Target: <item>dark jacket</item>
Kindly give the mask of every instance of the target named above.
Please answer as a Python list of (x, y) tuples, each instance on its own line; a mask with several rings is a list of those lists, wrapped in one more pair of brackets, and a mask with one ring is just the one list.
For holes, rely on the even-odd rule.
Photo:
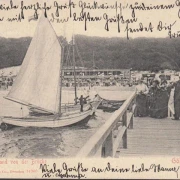
[(176, 82), (174, 86), (175, 87), (174, 94), (174, 99), (180, 99), (180, 80)]
[(84, 98), (82, 96), (79, 98), (80, 104), (80, 105), (84, 105)]

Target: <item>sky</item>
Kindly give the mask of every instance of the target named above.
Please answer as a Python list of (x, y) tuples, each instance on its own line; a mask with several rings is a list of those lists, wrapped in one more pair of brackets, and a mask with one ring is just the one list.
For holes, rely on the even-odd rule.
[[(140, 32), (131, 33), (129, 29), (128, 32), (128, 38), (147, 37), (167, 37), (169, 32), (170, 25), (174, 23), (171, 28), (171, 33), (177, 33), (177, 31), (180, 31), (180, 18), (178, 17), (178, 13), (180, 6), (179, 1), (169, 0), (143, 0), (137, 0), (138, 5), (146, 4), (144, 6), (163, 5), (174, 4), (174, 8), (169, 10), (153, 10), (149, 11), (135, 10), (135, 14), (137, 19), (135, 23), (128, 24), (128, 28), (134, 29), (139, 29), (140, 25), (143, 26), (143, 30)], [(120, 23), (120, 34), (118, 31), (118, 23), (108, 23), (109, 27), (109, 31), (105, 31), (105, 25), (107, 20), (103, 19), (104, 14), (110, 19), (116, 17), (116, 11), (108, 9), (109, 10), (91, 10), (87, 9), (83, 11), (87, 13), (89, 12), (91, 17), (97, 16), (102, 18), (102, 20), (97, 22), (91, 22), (87, 21), (87, 30), (85, 31), (85, 21), (78, 22), (74, 22), (71, 18), (67, 23), (51, 23), (55, 31), (58, 36), (62, 35), (69, 39), (72, 37), (72, 34), (80, 34), (89, 36), (112, 37), (127, 37), (127, 30), (126, 32), (127, 23)], [(8, 37), (15, 38), (30, 36), (32, 37), (35, 31), (38, 21), (32, 21), (28, 22), (28, 18), (34, 14), (33, 10), (24, 11), (25, 19), (21, 22), (9, 22), (5, 20), (2, 22), (0, 21), (1, 26), (0, 31), (0, 36), (10, 38)], [(97, 0), (98, 4), (103, 4), (114, 5), (117, 1), (117, 4), (127, 7), (121, 10), (124, 19), (132, 18), (132, 11), (129, 7), (132, 3), (133, 8), (136, 2), (133, 0), (121, 0), (116, 1), (112, 0), (110, 1), (106, 0)], [(20, 4), (21, 0), (14, 0), (13, 4), (19, 6), (18, 10), (11, 10), (7, 11), (3, 10), (0, 10), (0, 18), (4, 17), (4, 19), (15, 17), (20, 13)], [(80, 14), (82, 4), (90, 2), (92, 5), (94, 1), (85, 0), (83, 1), (72, 0), (72, 2), (76, 4), (76, 8), (72, 9), (72, 13), (76, 13), (78, 17)], [(41, 4), (45, 2), (49, 5), (54, 6), (54, 2), (59, 5), (63, 5), (70, 2), (67, 0), (59, 0), (55, 1), (49, 0), (44, 1), (42, 0), (37, 1)], [(59, 10), (60, 15), (60, 19), (69, 17), (69, 9), (67, 10)], [(56, 7), (53, 7), (52, 11), (48, 11), (48, 19), (51, 20), (52, 16), (56, 11)], [(1, 0), (0, 5), (4, 7), (10, 4), (10, 1), (6, 0)], [(25, 0), (24, 5), (28, 5), (36, 3), (37, 0)], [(157, 30), (158, 25), (161, 20), (162, 26), (166, 26), (161, 31)], [(149, 29), (149, 26), (153, 28), (151, 33), (150, 29), (147, 33), (145, 29)], [(41, 10), (37, 12), (40, 14), (43, 12)], [(120, 14), (120, 10), (118, 8), (118, 14)]]

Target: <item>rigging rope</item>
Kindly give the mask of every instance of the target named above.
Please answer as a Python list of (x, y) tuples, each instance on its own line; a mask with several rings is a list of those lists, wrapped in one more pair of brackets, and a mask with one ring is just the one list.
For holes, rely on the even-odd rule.
[(78, 46), (76, 44), (75, 48), (76, 46), (76, 50), (78, 55), (81, 62), (82, 67), (84, 67), (84, 63), (80, 54)]

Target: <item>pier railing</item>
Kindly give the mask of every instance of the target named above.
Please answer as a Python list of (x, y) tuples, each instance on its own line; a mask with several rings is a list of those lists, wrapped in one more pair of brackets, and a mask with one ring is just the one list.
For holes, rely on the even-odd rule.
[(132, 93), (129, 97), (118, 110), (113, 113), (111, 117), (107, 120), (103, 126), (99, 129), (97, 131), (87, 142), (80, 150), (77, 155), (77, 157), (98, 157), (96, 156), (105, 157), (118, 157), (120, 153), (120, 148), (127, 148), (127, 138), (128, 128), (132, 129), (133, 127), (133, 115), (135, 108), (135, 100), (136, 94), (137, 93), (133, 92)]

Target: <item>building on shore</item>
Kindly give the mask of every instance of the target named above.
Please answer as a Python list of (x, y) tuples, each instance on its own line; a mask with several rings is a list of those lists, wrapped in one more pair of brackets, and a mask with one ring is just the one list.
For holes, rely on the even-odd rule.
[(92, 83), (95, 85), (116, 85), (116, 83), (129, 83), (131, 79), (131, 70), (129, 69), (94, 69), (82, 68), (76, 67), (75, 70), (75, 72), (73, 68), (64, 68), (63, 71), (63, 77), (66, 83), (70, 83), (68, 84), (74, 83), (74, 72), (78, 83), (82, 84), (82, 87), (84, 83)]
[[(131, 70), (129, 69), (96, 69), (81, 67), (75, 67), (75, 71), (73, 67), (64, 67), (62, 72), (63, 80), (63, 85), (69, 87), (74, 86), (75, 82), (74, 81), (74, 72), (75, 74), (77, 86), (91, 86), (98, 85), (102, 86), (119, 85), (117, 84), (125, 85), (129, 83), (130, 83), (131, 77)], [(0, 77), (4, 77), (1, 79), (13, 78), (13, 80), (15, 79), (20, 69), (20, 66), (15, 66), (17, 67), (12, 67), (1, 69), (0, 70)]]

